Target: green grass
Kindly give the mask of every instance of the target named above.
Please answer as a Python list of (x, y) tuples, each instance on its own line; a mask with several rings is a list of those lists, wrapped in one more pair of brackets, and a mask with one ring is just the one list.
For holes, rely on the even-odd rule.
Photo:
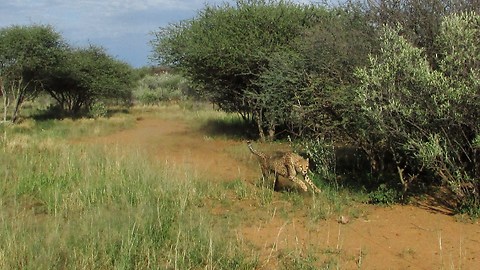
[[(208, 211), (201, 207), (202, 201), (209, 197), (203, 184), (192, 176), (187, 176), (183, 179), (171, 179), (173, 173), (148, 162), (138, 150), (121, 147), (106, 148), (82, 145), (73, 145), (60, 138), (53, 143), (42, 136), (28, 135), (23, 131), (15, 130), (2, 144), (0, 162), (0, 208), (0, 221), (0, 269), (41, 269), (64, 268), (69, 269), (142, 268), (167, 268), (186, 269), (207, 267), (213, 269), (255, 269), (256, 258), (244, 255), (243, 247), (234, 241), (220, 236), (227, 236), (226, 227), (216, 228)], [(17, 136), (22, 137), (23, 142), (12, 146), (12, 141), (18, 140)], [(56, 125), (69, 125), (68, 121)], [(68, 135), (55, 133), (60, 137)], [(36, 126), (30, 130), (38, 131)]]
[[(34, 139), (41, 139), (45, 138), (56, 139), (73, 139), (106, 135), (123, 129), (131, 128), (135, 123), (135, 119), (133, 115), (123, 114), (122, 114), (108, 118), (101, 118), (97, 119), (83, 118), (74, 120), (70, 119), (56, 120), (57, 119), (41, 120), (27, 119), (18, 124), (5, 127), (0, 125), (0, 129), (6, 131), (7, 135), (11, 134), (16, 136), (22, 134), (27, 135)], [(9, 138), (9, 142), (14, 141), (15, 137)]]
[[(18, 125), (0, 125), (1, 136), (0, 141), (0, 269), (50, 269), (54, 268), (81, 269), (254, 269), (262, 266), (257, 255), (259, 248), (239, 240), (235, 232), (238, 227), (274, 216), (276, 212), (287, 221), (297, 216), (304, 216), (313, 223), (345, 214), (354, 218), (364, 214), (359, 205), (354, 203), (358, 198), (356, 194), (317, 181), (323, 191), (321, 195), (301, 194), (294, 192), (275, 193), (270, 186), (252, 185), (240, 180), (227, 183), (214, 183), (196, 177), (187, 171), (180, 174), (151, 161), (142, 150), (122, 145), (106, 146), (72, 143), (85, 137), (99, 136), (132, 127), (138, 117), (160, 117), (166, 119), (177, 119), (193, 123), (193, 128), (200, 129), (218, 121), (226, 125), (238, 125), (238, 119), (227, 114), (204, 108), (194, 112), (175, 106), (135, 107), (130, 114), (116, 115), (108, 119), (51, 120), (37, 121), (27, 119)], [(318, 247), (305, 251), (284, 249), (278, 258), (283, 269), (310, 269), (329, 268), (346, 260), (337, 254), (323, 254), (318, 258)], [(242, 162), (247, 162), (250, 154), (247, 148), (234, 148), (226, 150)], [(227, 210), (218, 215), (211, 210), (219, 208)], [(214, 131), (212, 137), (218, 136), (221, 132)], [(243, 209), (247, 205), (252, 212), (247, 212)]]
[(322, 191), (323, 192), (312, 197), (312, 201), (309, 208), (309, 216), (314, 221), (336, 217), (340, 215), (346, 215), (352, 218), (358, 218), (367, 215), (362, 204), (368, 201), (368, 195), (363, 192), (349, 189), (348, 187), (344, 187), (335, 183), (329, 183), (323, 182), (314, 175), (313, 180)]

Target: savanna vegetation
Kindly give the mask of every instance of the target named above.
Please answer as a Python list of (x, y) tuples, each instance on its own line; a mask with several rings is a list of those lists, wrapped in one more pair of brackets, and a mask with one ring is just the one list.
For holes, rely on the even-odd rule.
[[(354, 202), (389, 204), (408, 201), (411, 196), (435, 194), (456, 213), (465, 213), (472, 217), (480, 216), (480, 83), (480, 7), (476, 1), (404, 0), (349, 1), (340, 5), (298, 4), (287, 1), (263, 0), (238, 0), (235, 4), (207, 5), (192, 19), (171, 24), (156, 31), (152, 44), (154, 51), (152, 58), (167, 71), (160, 74), (153, 69), (136, 70), (110, 56), (100, 47), (75, 48), (71, 46), (50, 25), (13, 26), (0, 29), (0, 93), (2, 100), (0, 175), (0, 197), (2, 233), (0, 237), (0, 268), (92, 268), (253, 269), (261, 267), (252, 247), (237, 239), (229, 229), (238, 217), (234, 214), (219, 222), (205, 206), (214, 203), (230, 205), (237, 200), (248, 199), (256, 207), (276, 214), (272, 189), (262, 186), (251, 187), (240, 181), (224, 184), (208, 182), (186, 172), (180, 177), (168, 168), (145, 158), (146, 154), (137, 149), (76, 144), (72, 140), (126, 129), (143, 117), (133, 105), (181, 104), (182, 112), (190, 113), (192, 126), (206, 122), (199, 102), (207, 102), (223, 112), (207, 121), (220, 121), (240, 134), (240, 138), (258, 138), (262, 140), (290, 140), (313, 161), (313, 179), (325, 192), (308, 200), (295, 193), (288, 193), (284, 199), (292, 211), (285, 210), (284, 216), (301, 210), (313, 222), (347, 212), (352, 218), (362, 214)], [(323, 264), (327, 259), (292, 251), (283, 258), (284, 269), (308, 269), (332, 266)]]
[[(228, 182), (203, 179), (194, 171), (158, 162), (149, 151), (155, 144), (140, 147), (135, 144), (98, 144), (87, 140), (131, 128), (140, 119), (147, 117), (166, 120), (185, 121), (194, 129), (200, 129), (211, 120), (235, 122), (239, 119), (231, 114), (222, 113), (209, 108), (189, 110), (179, 106), (134, 107), (127, 113), (118, 112), (107, 118), (87, 119), (59, 119), (41, 120), (27, 119), (16, 125), (2, 126), (0, 165), (0, 204), (1, 208), (0, 269), (33, 268), (37, 269), (68, 268), (197, 269), (206, 267), (212, 269), (254, 269), (262, 267), (257, 248), (239, 239), (235, 233), (242, 225), (256, 219), (265, 220), (276, 217), (279, 197), (285, 207), (277, 215), (291, 218), (301, 211), (312, 224), (344, 213), (354, 218), (363, 214), (360, 204), (354, 204), (354, 199), (362, 199), (345, 189), (322, 186), (323, 196), (310, 200), (294, 192), (276, 195), (271, 187), (250, 185), (240, 179)], [(343, 259), (338, 253), (315, 256), (316, 248), (292, 251), (281, 262), (285, 269), (303, 265), (330, 265), (353, 259)], [(220, 216), (211, 209), (241, 209), (248, 207), (260, 212), (247, 215), (243, 211), (227, 211)], [(232, 149), (236, 158), (247, 159), (251, 155), (242, 142), (241, 148)]]
[(75, 48), (67, 44), (60, 34), (49, 25), (33, 25), (31, 26), (12, 26), (0, 29), (0, 93), (2, 97), (3, 122), (17, 122), (20, 111), (25, 102), (32, 101), (43, 95), (48, 95), (55, 101), (50, 108), (55, 116), (69, 115), (74, 116), (86, 115), (93, 108), (102, 107), (103, 102), (129, 104), (131, 100), (131, 91), (135, 78), (133, 70), (130, 66), (115, 59), (107, 54), (104, 49), (92, 45), (86, 48)]
[[(410, 192), (427, 192), (441, 188), (447, 188), (457, 210), (477, 215), (480, 209), (478, 152), (479, 130), (478, 112), (479, 80), (479, 5), (473, 1), (415, 1), (351, 1), (341, 6), (302, 5), (284, 1), (237, 1), (235, 5), (206, 6), (195, 18), (165, 27), (156, 32), (154, 43), (156, 59), (162, 64), (171, 66), (180, 71), (193, 83), (198, 93), (225, 111), (238, 113), (257, 130), (258, 137), (263, 140), (290, 137), (304, 142), (312, 158), (335, 155), (334, 147), (352, 147), (370, 162), (369, 169), (357, 170), (357, 174), (347, 176), (355, 181), (365, 180), (364, 185), (379, 188), (395, 195), (393, 201), (407, 198)], [(340, 164), (331, 164), (326, 169), (320, 162), (318, 167), (325, 171), (339, 170)]]

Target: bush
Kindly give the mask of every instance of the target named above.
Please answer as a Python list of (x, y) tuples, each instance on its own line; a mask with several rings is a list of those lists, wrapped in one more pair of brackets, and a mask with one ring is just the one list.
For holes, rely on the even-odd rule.
[(357, 126), (361, 144), (370, 153), (376, 153), (376, 157), (370, 157), (381, 162), (381, 156), (391, 156), (393, 168), (405, 191), (425, 173), (436, 175), (440, 184), (449, 188), (457, 201), (459, 208), (479, 209), (480, 205), (479, 183), (480, 175), (480, 168), (477, 162), (480, 156), (475, 143), (480, 133), (480, 126), (478, 120), (480, 116), (480, 88), (478, 83), (480, 78), (480, 17), (472, 13), (446, 17), (436, 40), (441, 52), (438, 61), (440, 65), (437, 71), (427, 61), (424, 50), (415, 47), (398, 34), (402, 29), (385, 28), (382, 37), (382, 45), (380, 55), (371, 57), (369, 66), (358, 70), (356, 73), (361, 82), (356, 92), (355, 101), (359, 110), (351, 117)]
[(161, 75), (152, 75), (146, 76), (140, 80), (138, 85), (134, 92), (134, 96), (136, 100), (142, 104), (149, 105), (154, 105), (162, 102), (171, 101), (176, 101), (183, 100), (187, 98), (187, 93), (189, 89), (186, 79), (179, 75), (165, 74)]
[(305, 151), (307, 155), (314, 165), (314, 170), (322, 180), (330, 181), (334, 181), (336, 178), (336, 165), (335, 148), (332, 143), (330, 143), (321, 138), (317, 138), (304, 141), (302, 147)]
[(96, 118), (105, 117), (108, 115), (108, 111), (107, 107), (104, 102), (98, 101), (97, 101), (90, 106), (89, 111), (89, 116), (93, 118)]
[(115, 102), (127, 104), (131, 101), (132, 94), (131, 90), (135, 80), (133, 69), (127, 64), (115, 59), (106, 53), (105, 48), (90, 46), (87, 48), (81, 48), (66, 50), (63, 60), (49, 76), (48, 80), (44, 82), (43, 87), (58, 103), (67, 114), (79, 116), (88, 111), (90, 106), (97, 100), (102, 100), (106, 102)]
[[(264, 71), (269, 69), (271, 62), (296, 53), (289, 53), (298, 49), (294, 41), (304, 35), (304, 31), (318, 22), (318, 18), (327, 12), (325, 8), (315, 5), (300, 5), (288, 1), (240, 0), (234, 5), (227, 4), (216, 6), (207, 6), (197, 14), (195, 18), (162, 29), (156, 33), (156, 38), (153, 42), (154, 46), (154, 57), (163, 65), (173, 65), (190, 79), (204, 96), (227, 112), (238, 112), (247, 120), (256, 124), (259, 130), (259, 135), (263, 138), (263, 128), (274, 134), (278, 115), (263, 104), (274, 99), (276, 104), (280, 104), (284, 101), (291, 104), (290, 95), (278, 101), (279, 94), (271, 92), (265, 93), (258, 80)], [(276, 53), (280, 53), (280, 57), (276, 57)], [(287, 90), (294, 89), (289, 86)]]
[(385, 184), (381, 184), (376, 190), (369, 193), (368, 196), (370, 200), (370, 203), (384, 205), (390, 206), (398, 202), (401, 197), (401, 194), (395, 189), (389, 187)]

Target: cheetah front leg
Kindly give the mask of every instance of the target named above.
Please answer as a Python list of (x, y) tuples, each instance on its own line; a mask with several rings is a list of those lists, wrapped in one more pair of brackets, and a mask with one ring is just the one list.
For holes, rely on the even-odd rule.
[(295, 176), (290, 176), (289, 179), (290, 180), (300, 186), (301, 189), (306, 192), (308, 189), (304, 182), (299, 179)]
[(297, 178), (296, 175), (296, 171), (295, 167), (291, 164), (287, 164), (289, 165), (286, 165), (287, 169), (288, 179), (293, 182), (300, 186), (302, 190), (306, 192), (308, 189), (304, 182)]
[(312, 181), (309, 177), (307, 173), (305, 176), (304, 174), (304, 178), (305, 182), (307, 182), (312, 188), (314, 193), (321, 193), (321, 191)]

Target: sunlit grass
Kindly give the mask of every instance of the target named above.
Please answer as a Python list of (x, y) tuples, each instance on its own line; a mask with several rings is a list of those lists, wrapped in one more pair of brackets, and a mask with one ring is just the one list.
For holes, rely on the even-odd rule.
[[(99, 119), (83, 118), (74, 120), (69, 118), (60, 120), (55, 119), (45, 120), (41, 120), (27, 119), (18, 124), (5, 126), (0, 128), (7, 132), (7, 136), (10, 134), (14, 135), (26, 134), (34, 138), (73, 139), (83, 137), (106, 135), (116, 131), (133, 127), (136, 120), (133, 115), (124, 114), (107, 118), (97, 118)], [(13, 136), (10, 141), (15, 139)]]
[[(251, 184), (239, 179), (228, 183), (214, 183), (205, 179), (199, 179), (185, 168), (156, 163), (141, 149), (120, 145), (79, 144), (71, 142), (87, 137), (98, 136), (133, 127), (136, 121), (144, 117), (185, 121), (194, 129), (206, 131), (213, 140), (218, 136), (224, 136), (220, 129), (241, 123), (238, 117), (213, 110), (209, 107), (199, 107), (195, 110), (177, 105), (133, 107), (129, 114), (121, 114), (105, 119), (52, 120), (38, 121), (27, 119), (18, 125), (1, 126), (0, 153), (0, 269), (23, 268), (27, 269), (76, 268), (101, 269), (107, 268), (228, 269), (254, 269), (261, 266), (256, 253), (258, 248), (237, 239), (234, 230), (247, 222), (266, 221), (277, 212), (285, 221), (301, 215), (312, 223), (345, 214), (355, 217), (363, 214), (355, 203), (355, 194), (327, 185), (321, 187), (324, 192), (318, 195), (305, 194), (297, 192), (275, 192), (271, 185)], [(303, 252), (285, 250), (285, 256), (281, 258), (284, 268), (315, 269), (321, 261), (315, 258), (316, 250)], [(242, 162), (257, 164), (246, 147), (235, 146), (225, 151)], [(256, 213), (249, 213), (243, 210), (246, 204)], [(213, 209), (224, 210), (219, 218)], [(337, 255), (331, 257), (337, 260)]]
[[(247, 258), (233, 237), (228, 241), (226, 227), (213, 227), (211, 215), (202, 206), (202, 201), (209, 197), (208, 190), (202, 183), (187, 173), (181, 178), (165, 169), (148, 161), (140, 150), (123, 147), (103, 147), (72, 144), (59, 140), (54, 144), (45, 139), (27, 135), (22, 131), (3, 142), (0, 169), (1, 208), (0, 215), (1, 224), (0, 231), (0, 269), (20, 268), (35, 269), (65, 268), (70, 269), (86, 268), (90, 269), (115, 268), (171, 268), (182, 269), (210, 267), (220, 269), (242, 268), (247, 269), (255, 268), (256, 259), (252, 257)], [(11, 141), (17, 141), (14, 146)]]

